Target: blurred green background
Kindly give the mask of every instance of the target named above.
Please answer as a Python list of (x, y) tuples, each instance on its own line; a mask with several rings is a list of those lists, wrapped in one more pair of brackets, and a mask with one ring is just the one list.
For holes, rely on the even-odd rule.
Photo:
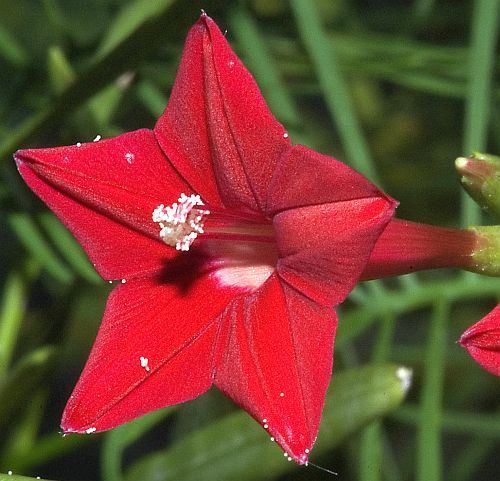
[[(166, 105), (187, 30), (203, 8), (213, 17), (256, 78), (275, 115), (288, 129), (293, 140), (342, 159), (372, 179), (401, 202), (398, 217), (454, 227), (492, 221), (461, 194), (452, 160), (475, 150), (500, 152), (500, 83), (497, 44), (500, 7), (498, 0), (391, 0), (250, 0), (246, 1), (104, 0), (0, 0), (0, 439), (0, 480), (25, 479), (17, 475), (63, 480), (269, 480), (327, 480), (333, 476), (313, 467), (298, 467), (286, 460), (255, 422), (215, 391), (174, 409), (159, 411), (106, 434), (62, 437), (58, 432), (60, 414), (89, 352), (110, 287), (97, 277), (78, 245), (48, 210), (26, 189), (15, 170), (11, 154), (20, 147), (46, 147), (92, 140), (97, 134), (106, 137), (143, 127), (152, 127)], [(340, 473), (337, 479), (367, 481), (498, 480), (500, 465), (497, 453), (500, 439), (499, 380), (481, 370), (456, 343), (462, 331), (494, 306), (500, 293), (499, 281), (453, 271), (439, 271), (359, 285), (340, 309), (341, 326), (336, 346), (335, 379), (311, 461)], [(405, 389), (398, 377), (401, 364), (413, 368), (413, 385), (404, 402)]]

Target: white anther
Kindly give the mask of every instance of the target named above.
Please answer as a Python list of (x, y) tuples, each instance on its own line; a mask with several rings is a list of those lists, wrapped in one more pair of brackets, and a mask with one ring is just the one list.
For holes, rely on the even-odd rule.
[(161, 229), (160, 234), (160, 238), (168, 245), (182, 251), (188, 251), (191, 245), (199, 234), (203, 233), (204, 218), (211, 212), (194, 207), (204, 205), (199, 195), (192, 194), (189, 197), (182, 193), (177, 202), (169, 206), (160, 205), (153, 211), (152, 218), (154, 222), (158, 223)]

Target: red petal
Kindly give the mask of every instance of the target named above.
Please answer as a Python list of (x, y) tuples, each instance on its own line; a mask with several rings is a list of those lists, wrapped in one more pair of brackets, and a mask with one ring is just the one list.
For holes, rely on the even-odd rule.
[(393, 214), (397, 203), (379, 190), (364, 177), (335, 159), (318, 153), (303, 146), (295, 146), (279, 162), (269, 190), (268, 213), (275, 216), (273, 220), (279, 254), (278, 271), (281, 277), (305, 295), (316, 301), (326, 305), (335, 305), (343, 301), (355, 284), (364, 268), (375, 243)]
[(230, 324), (228, 341), (216, 371), (215, 384), (256, 419), (291, 457), (301, 464), (307, 461), (308, 453), (316, 439), (326, 391), (331, 375), (334, 336), (337, 323), (335, 312), (331, 309), (320, 306), (286, 285), (282, 285), (277, 276), (273, 275), (260, 289), (252, 294), (234, 299), (225, 312), (226, 321)]
[[(236, 291), (215, 289), (215, 283), (206, 276), (200, 276), (192, 266), (179, 266), (178, 272), (171, 272), (171, 280), (163, 279), (161, 284), (152, 279), (143, 279), (129, 282), (116, 288), (109, 297), (102, 325), (88, 361), (63, 414), (62, 427), (65, 432), (90, 432), (109, 429), (153, 410), (194, 398), (208, 389), (212, 384), (214, 364), (213, 360), (220, 327), (217, 317)], [(141, 357), (148, 359), (149, 372), (141, 363)]]
[(325, 203), (333, 203), (359, 199), (380, 197), (386, 199), (393, 209), (396, 207), (396, 202), (381, 191), (363, 176), (338, 160), (314, 151), (304, 146), (296, 145), (281, 160), (278, 164), (269, 189), (268, 212), (272, 215), (283, 210)]
[(274, 223), (278, 248), (280, 254), (277, 269), (281, 278), (310, 298), (327, 306), (336, 305), (343, 301), (358, 280), (365, 266), (376, 241), (393, 214), (393, 207), (387, 200), (377, 197), (298, 208), (281, 212), (275, 216)]
[(285, 130), (276, 120), (269, 110), (254, 79), (232, 50), (216, 25), (209, 17), (203, 14), (200, 20), (191, 30), (186, 42), (182, 59), (168, 107), (155, 128), (155, 134), (167, 155), (195, 190), (209, 187), (211, 194), (207, 198), (208, 203), (217, 201), (217, 188), (224, 203), (228, 207), (262, 210), (269, 182), (278, 159), (290, 146)]
[(176, 251), (166, 246), (159, 238), (159, 228), (152, 220), (152, 212), (161, 203), (168, 204), (176, 200), (181, 192), (190, 193), (189, 189), (164, 157), (151, 131), (143, 129), (111, 139), (74, 146), (46, 149), (20, 151), (15, 155), (20, 173), (31, 188), (65, 224), (80, 242), (101, 275), (107, 279), (126, 278), (161, 269), (164, 260), (175, 255)]
[(467, 330), (460, 338), (460, 342), (467, 350), (472, 357), (487, 371), (497, 376), (500, 376), (500, 304), (482, 319)]

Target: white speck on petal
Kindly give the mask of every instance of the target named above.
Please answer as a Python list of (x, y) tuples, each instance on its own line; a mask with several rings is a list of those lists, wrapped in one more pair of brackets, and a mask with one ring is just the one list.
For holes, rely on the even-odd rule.
[(261, 421), (264, 423), (267, 423), (268, 419), (267, 421), (267, 418), (265, 418)]
[(148, 364), (149, 362), (148, 358), (141, 356), (140, 359), (140, 363), (142, 368), (144, 368), (148, 373), (150, 370), (150, 368)]
[(289, 137), (288, 131), (287, 133), (286, 131), (283, 135), (283, 136), (285, 139)]
[(109, 280), (108, 283), (111, 284), (114, 282), (111, 280)]
[(87, 431), (84, 431), (88, 434), (90, 434), (96, 431), (96, 428), (94, 427), (92, 427), (85, 430)]
[(231, 67), (233, 67), (235, 63), (232, 59), (231, 61), (228, 62), (228, 66)]
[(268, 429), (269, 425), (267, 423), (263, 425), (264, 429)]
[(127, 163), (131, 164), (133, 163), (135, 159), (135, 155), (133, 153), (127, 152), (125, 155), (125, 159), (127, 162)]
[(413, 372), (411, 369), (401, 366), (396, 371), (396, 376), (400, 381), (402, 390), (403, 390), (405, 394), (409, 389), (411, 385), (412, 380)]
[(305, 453), (308, 454), (310, 453), (310, 450), (309, 449), (305, 449)]
[(284, 395), (284, 392), (280, 392), (280, 397), (284, 397), (285, 393)]
[(123, 284), (127, 283), (126, 282), (126, 279), (122, 279), (121, 282)]
[(101, 138), (101, 135), (98, 134), (93, 140), (93, 142), (97, 142), (101, 140), (102, 136)]
[(76, 145), (77, 147), (81, 147), (82, 143), (81, 145), (81, 142), (77, 142)]

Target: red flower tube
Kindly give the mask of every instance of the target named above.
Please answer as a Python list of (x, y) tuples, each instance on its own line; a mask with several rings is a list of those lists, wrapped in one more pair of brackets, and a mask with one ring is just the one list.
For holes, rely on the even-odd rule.
[(427, 269), (446, 268), (458, 268), (480, 273), (484, 275), (500, 276), (500, 226), (482, 226), (463, 229), (452, 229), (417, 223), (396, 219), (392, 219), (374, 246), (368, 263), (361, 277), (362, 280), (367, 280), (405, 274)]
[(342, 302), (359, 279), (377, 239), (392, 216), (397, 203), (344, 164), (302, 146), (293, 146), (286, 131), (272, 116), (252, 76), (240, 62), (213, 21), (203, 14), (188, 36), (169, 104), (153, 130), (142, 129), (112, 139), (59, 148), (21, 151), (15, 155), (18, 168), (25, 181), (75, 235), (104, 279), (121, 281), (109, 297), (99, 333), (82, 374), (65, 409), (62, 422), (64, 432), (90, 433), (109, 429), (152, 410), (194, 398), (214, 385), (249, 412), (295, 461), (305, 463), (317, 435), (325, 394), (331, 376), (333, 347), (337, 318), (332, 307)]

